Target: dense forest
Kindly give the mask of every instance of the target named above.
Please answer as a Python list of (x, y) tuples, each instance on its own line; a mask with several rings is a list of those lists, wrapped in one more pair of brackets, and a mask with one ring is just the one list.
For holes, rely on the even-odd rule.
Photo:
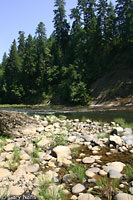
[(116, 5), (114, 6), (106, 0), (78, 0), (75, 8), (71, 9), (70, 19), (73, 22), (70, 24), (67, 19), (65, 7), (65, 0), (55, 0), (54, 11), (54, 28), (53, 32), (49, 38), (47, 38), (45, 25), (42, 21), (38, 25), (34, 36), (30, 35), (30, 33), (26, 39), (24, 31), (19, 31), (17, 41), (14, 40), (12, 44), (8, 55), (4, 54), (2, 63), (0, 65), (0, 103), (7, 103), (11, 104), (16, 103), (23, 103), (27, 104), (44, 103), (49, 100), (53, 103), (64, 104), (68, 105), (72, 104), (74, 105), (78, 104), (82, 105), (89, 104), (91, 100), (90, 90), (91, 84), (95, 82), (100, 77), (105, 73), (108, 73), (116, 67), (124, 66), (131, 69), (133, 61), (133, 52), (132, 48), (133, 36), (133, 0), (116, 0)]

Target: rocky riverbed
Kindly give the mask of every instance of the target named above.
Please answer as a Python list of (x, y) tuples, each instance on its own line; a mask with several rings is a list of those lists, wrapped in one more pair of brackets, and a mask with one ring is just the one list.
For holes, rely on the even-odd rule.
[(15, 125), (15, 129), (11, 131), (13, 137), (7, 138), (1, 136), (0, 143), (0, 198), (17, 199), (26, 199), (61, 200), (103, 200), (107, 199), (112, 200), (133, 200), (133, 134), (131, 128), (123, 128), (118, 124), (114, 122), (101, 124), (98, 122), (94, 122), (89, 119), (83, 122), (79, 121), (78, 119), (70, 120), (62, 116), (58, 118), (54, 116), (48, 116), (44, 118), (37, 115), (28, 118), (31, 120), (26, 121), (23, 127)]

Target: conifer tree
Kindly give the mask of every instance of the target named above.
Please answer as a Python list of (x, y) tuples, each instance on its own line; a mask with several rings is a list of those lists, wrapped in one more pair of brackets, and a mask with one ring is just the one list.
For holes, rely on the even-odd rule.
[(119, 36), (123, 39), (123, 43), (126, 39), (126, 42), (131, 41), (133, 37), (133, 14), (132, 16), (133, 8), (133, 1), (131, 0), (117, 0), (116, 3), (117, 3), (116, 6), (117, 21), (118, 29), (117, 28)]
[(54, 34), (55, 40), (53, 44), (54, 63), (58, 65), (64, 65), (65, 63), (65, 56), (69, 39), (69, 29), (70, 27), (68, 22), (67, 21), (66, 16), (65, 5), (65, 1), (63, 0), (55, 0), (54, 19), (53, 18), (54, 26)]
[(19, 81), (20, 83), (20, 75), (21, 65), (20, 58), (17, 51), (16, 41), (14, 40), (10, 50), (9, 57), (7, 61), (7, 63), (5, 67), (4, 80), (5, 78), (5, 94), (6, 102), (10, 103), (14, 103), (21, 102), (21, 93), (23, 89), (21, 87)]
[(24, 31), (19, 31), (18, 44), (18, 53), (22, 60), (24, 58), (25, 48), (25, 35), (24, 37), (25, 33)]
[(35, 41), (29, 33), (27, 40), (26, 38), (25, 47), (25, 54), (23, 68), (22, 74), (23, 80), (23, 87), (25, 92), (24, 101), (29, 101), (30, 99), (30, 101), (35, 97), (36, 93), (36, 83), (35, 85), (36, 79), (36, 64), (35, 60), (36, 56), (36, 50)]
[(46, 36), (46, 31), (45, 26), (43, 22), (40, 22), (37, 27), (36, 31), (35, 35), (36, 34), (36, 63), (36, 85), (38, 88), (38, 92), (40, 96), (43, 93), (45, 85), (44, 84), (44, 79), (47, 78), (43, 76), (46, 76), (46, 70), (45, 59), (46, 57), (45, 52), (47, 39)]

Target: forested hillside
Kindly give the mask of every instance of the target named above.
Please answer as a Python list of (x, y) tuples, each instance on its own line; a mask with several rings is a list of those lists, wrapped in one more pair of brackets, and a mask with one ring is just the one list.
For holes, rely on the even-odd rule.
[[(19, 31), (18, 36), (18, 41), (14, 40), (11, 46), (9, 54), (4, 53), (3, 60), (0, 66), (0, 103), (24, 103), (28, 104), (41, 103), (45, 103), (50, 100), (53, 103), (64, 104), (68, 105), (71, 104), (75, 105), (76, 104), (86, 105), (90, 103), (91, 99), (91, 87), (96, 80), (111, 72), (124, 67), (129, 71), (132, 70), (133, 56), (133, 51), (132, 47), (133, 39), (133, 4), (132, 0), (116, 0), (116, 5), (114, 6), (106, 0), (77, 0), (77, 6), (71, 10), (70, 18), (72, 21), (72, 25), (68, 22), (65, 9), (65, 0), (55, 0), (54, 11), (54, 28), (53, 32), (49, 38), (47, 38), (45, 25), (42, 21), (38, 25), (34, 36), (30, 35), (30, 33), (26, 39), (24, 31)], [(113, 79), (113, 74), (111, 78)]]

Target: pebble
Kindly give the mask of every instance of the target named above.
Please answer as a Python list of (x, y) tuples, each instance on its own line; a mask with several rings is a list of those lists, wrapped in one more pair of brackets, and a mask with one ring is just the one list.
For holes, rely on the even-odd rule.
[(130, 187), (129, 190), (130, 194), (133, 195), (133, 187)]
[(91, 157), (86, 157), (81, 161), (86, 164), (90, 164), (95, 162), (95, 159)]
[(85, 190), (85, 186), (79, 183), (75, 185), (72, 189), (72, 193), (74, 194), (78, 194), (84, 191)]
[(91, 178), (95, 176), (96, 174), (93, 172), (89, 170), (88, 169), (85, 173), (87, 177)]
[(78, 200), (95, 200), (95, 197), (93, 195), (89, 194), (81, 194), (78, 198)]

